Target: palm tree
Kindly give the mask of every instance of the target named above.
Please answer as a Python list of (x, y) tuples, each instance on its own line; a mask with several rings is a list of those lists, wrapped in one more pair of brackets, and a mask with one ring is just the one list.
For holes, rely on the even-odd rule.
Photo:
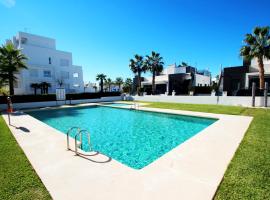
[(100, 81), (100, 85), (101, 89), (100, 87), (100, 92), (103, 93), (103, 88), (104, 82), (106, 79), (106, 75), (102, 74), (97, 74), (96, 79), (98, 81)]
[(248, 60), (257, 59), (258, 63), (259, 70), (260, 88), (260, 89), (264, 89), (265, 85), (263, 84), (265, 83), (264, 78), (264, 65), (263, 61), (266, 57), (266, 59), (270, 59), (270, 42), (269, 27), (255, 27), (253, 31), (253, 34), (246, 34), (244, 41), (246, 44), (240, 50), (240, 54), (243, 58)]
[(159, 74), (159, 73), (163, 71), (163, 66), (164, 64), (163, 59), (160, 55), (160, 54), (153, 51), (152, 52), (150, 56), (147, 55), (146, 57), (145, 64), (148, 70), (152, 72), (152, 94), (155, 94), (156, 92), (155, 80), (155, 76)]
[(34, 94), (36, 95), (37, 94), (37, 90), (40, 86), (40, 84), (38, 83), (33, 83), (29, 85), (31, 86), (30, 87), (34, 89)]
[(109, 78), (108, 77), (105, 81), (105, 85), (108, 87), (109, 93), (111, 90), (111, 86), (113, 83), (111, 79)]
[(48, 88), (51, 87), (51, 84), (46, 82), (43, 82), (39, 84), (39, 86), (41, 90), (41, 94), (48, 94)]
[(24, 56), (18, 48), (17, 50), (11, 42), (0, 48), (0, 77), (3, 79), (8, 81), (9, 85), (9, 91), (10, 95), (14, 95), (14, 82), (17, 80), (16, 76), (13, 74), (18, 72), (22, 69), (27, 69), (25, 62), (27, 59), (25, 55)]
[(132, 85), (133, 81), (132, 83), (132, 79), (128, 78), (127, 78), (124, 83), (123, 86), (123, 90), (124, 92), (128, 92), (130, 94), (131, 93)]
[(136, 59), (130, 59), (130, 63), (129, 66), (132, 72), (137, 75), (137, 94), (140, 95), (141, 83), (141, 73), (145, 73), (146, 71), (147, 70), (145, 64), (144, 66), (144, 61), (143, 57), (138, 55), (137, 53), (134, 57)]
[(123, 79), (121, 77), (117, 77), (115, 81), (115, 84), (118, 85), (118, 91), (120, 91), (121, 87), (121, 86), (123, 83)]

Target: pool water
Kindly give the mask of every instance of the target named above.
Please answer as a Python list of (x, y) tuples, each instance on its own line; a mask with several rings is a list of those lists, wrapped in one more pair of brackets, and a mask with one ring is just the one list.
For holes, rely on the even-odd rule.
[(107, 103), (103, 105), (114, 106), (120, 107), (125, 106), (130, 106), (134, 104), (132, 104), (118, 103)]
[[(216, 121), (215, 119), (202, 118), (187, 116), (159, 113), (116, 108), (100, 106), (94, 107), (83, 107), (33, 111), (27, 113), (61, 132), (66, 133), (72, 126), (77, 126), (90, 131), (92, 148), (134, 169), (140, 169), (148, 165), (171, 150), (190, 138)], [(83, 149), (86, 151), (90, 149), (87, 144), (87, 140), (83, 138)]]

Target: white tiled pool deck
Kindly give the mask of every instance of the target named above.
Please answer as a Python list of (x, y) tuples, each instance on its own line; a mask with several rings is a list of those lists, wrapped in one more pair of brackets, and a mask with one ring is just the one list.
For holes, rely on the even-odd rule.
[[(98, 155), (89, 157), (92, 161), (74, 155), (74, 152), (66, 150), (66, 135), (30, 116), (23, 113), (12, 116), (11, 119), (13, 126), (9, 126), (14, 136), (21, 147), (37, 173), (53, 198), (57, 200), (78, 199), (105, 200), (111, 199), (116, 200), (177, 200), (181, 199), (208, 200), (212, 199), (218, 186), (221, 181), (225, 171), (252, 120), (252, 117), (214, 114), (185, 111), (164, 109), (148, 108), (140, 107), (141, 110), (179, 114), (214, 118), (218, 118), (219, 120), (149, 165), (139, 171), (128, 167), (114, 160), (107, 162), (108, 158), (102, 155)], [(7, 116), (3, 115), (4, 118), (7, 122)]]

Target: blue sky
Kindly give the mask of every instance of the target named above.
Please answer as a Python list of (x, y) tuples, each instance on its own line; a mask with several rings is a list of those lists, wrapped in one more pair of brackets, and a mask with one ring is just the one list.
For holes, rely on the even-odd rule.
[(128, 67), (129, 60), (136, 53), (143, 55), (149, 54), (153, 50), (159, 52), (163, 57), (166, 65), (184, 61), (201, 69), (211, 69), (213, 76), (220, 71), (220, 63), (224, 66), (232, 66), (241, 65), (242, 61), (238, 54), (244, 35), (252, 30), (254, 26), (261, 26), (270, 25), (269, 0), (199, 0), (119, 0), (42, 0), (0, 0), (0, 40), (1, 44), (8, 38), (14, 35), (19, 30), (54, 38), (57, 40), (57, 49), (71, 51), (73, 55), (73, 64), (82, 65), (84, 72), (84, 80), (93, 82), (97, 73), (103, 73), (113, 79), (118, 76), (125, 78), (133, 76)]

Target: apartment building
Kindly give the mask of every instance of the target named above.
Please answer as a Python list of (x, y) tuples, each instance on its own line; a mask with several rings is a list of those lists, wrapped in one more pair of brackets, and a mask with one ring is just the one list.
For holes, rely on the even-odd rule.
[(55, 93), (56, 89), (61, 87), (66, 89), (66, 93), (76, 93), (83, 92), (84, 88), (83, 75), (82, 67), (73, 64), (71, 52), (62, 51), (56, 49), (56, 40), (42, 36), (31, 34), (24, 32), (19, 32), (11, 39), (6, 42), (12, 42), (16, 48), (21, 49), (22, 53), (29, 59), (26, 62), (28, 69), (25, 69), (19, 72), (21, 73), (15, 75), (19, 78), (15, 84), (14, 90), (15, 94), (33, 94), (34, 90), (31, 86), (32, 83), (37, 83), (46, 82), (50, 84), (49, 93)]

